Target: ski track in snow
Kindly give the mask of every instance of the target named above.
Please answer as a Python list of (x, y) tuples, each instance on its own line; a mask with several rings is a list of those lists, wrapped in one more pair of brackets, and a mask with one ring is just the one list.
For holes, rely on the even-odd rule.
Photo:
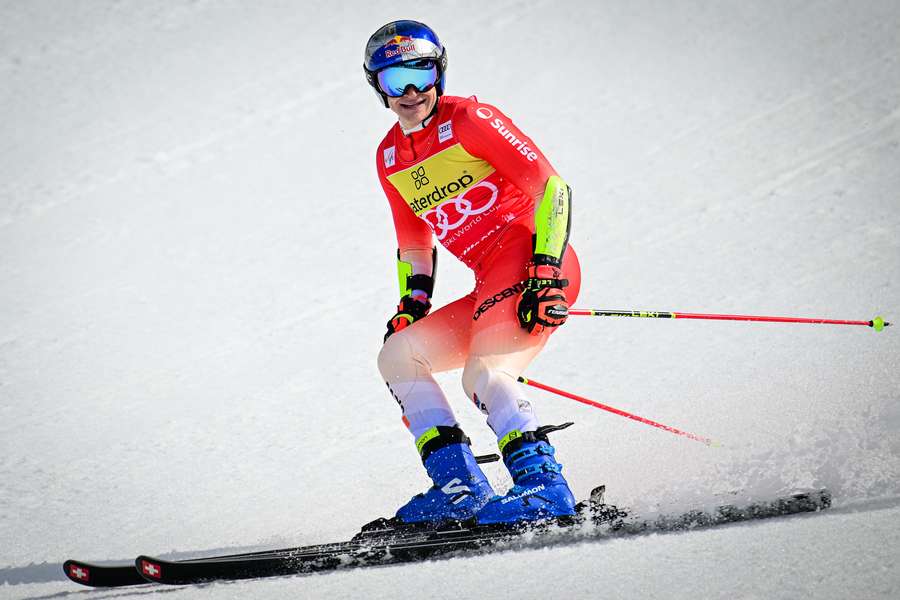
[[(527, 372), (530, 377), (725, 443), (718, 451), (540, 392), (530, 394), (543, 422), (577, 422), (554, 440), (577, 496), (604, 482), (611, 500), (637, 509), (711, 503), (723, 491), (765, 495), (796, 487), (829, 486), (836, 496), (830, 513), (692, 532), (325, 575), (169, 589), (90, 591), (60, 580), (63, 559), (126, 560), (140, 552), (170, 556), (304, 544), (345, 538), (427, 486), (417, 458), (374, 365), (385, 321), (395, 301), (393, 232), (371, 163), (373, 150), (391, 120), (365, 84), (359, 65), (365, 39), (378, 25), (403, 15), (398, 8), (354, 2), (303, 8), (289, 0), (149, 3), (5, 3), (0, 13), (0, 252), (0, 598), (133, 597), (171, 592), (186, 597), (410, 597), (427, 588), (437, 597), (556, 594), (563, 584), (572, 597), (647, 598), (894, 598), (900, 596), (900, 440), (900, 332), (856, 328), (573, 318)], [(573, 242), (585, 270), (580, 306), (900, 320), (900, 9), (894, 1), (765, 2), (748, 3), (639, 3), (427, 2), (412, 16), (433, 24), (449, 47), (448, 92), (497, 103), (538, 143), (575, 190)], [(479, 454), (495, 447), (482, 416), (464, 399), (456, 372), (438, 376)], [(437, 305), (468, 292), (472, 277), (443, 252)], [(485, 469), (500, 490), (510, 482), (500, 466)]]

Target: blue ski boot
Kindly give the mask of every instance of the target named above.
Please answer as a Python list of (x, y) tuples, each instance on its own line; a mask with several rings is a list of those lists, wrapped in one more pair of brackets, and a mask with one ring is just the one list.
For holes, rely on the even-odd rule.
[(572, 425), (568, 423), (561, 426), (544, 426), (533, 432), (514, 431), (500, 442), (504, 462), (512, 476), (514, 485), (505, 496), (495, 496), (476, 514), (477, 524), (512, 524), (525, 521), (537, 521), (575, 514), (575, 499), (566, 481), (561, 474), (562, 465), (554, 459), (555, 449), (549, 444), (547, 433)]
[(471, 518), (494, 496), (494, 492), (471, 451), (469, 438), (457, 427), (436, 426), (427, 431), (415, 442), (427, 472), (434, 484), (429, 490), (414, 497), (397, 511), (396, 517), (402, 524), (423, 523), (438, 523)]

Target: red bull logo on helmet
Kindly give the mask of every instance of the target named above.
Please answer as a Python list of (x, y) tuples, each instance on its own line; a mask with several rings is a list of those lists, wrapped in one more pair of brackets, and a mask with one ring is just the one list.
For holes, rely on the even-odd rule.
[(385, 58), (391, 58), (406, 53), (415, 52), (415, 41), (412, 37), (397, 35), (385, 42)]

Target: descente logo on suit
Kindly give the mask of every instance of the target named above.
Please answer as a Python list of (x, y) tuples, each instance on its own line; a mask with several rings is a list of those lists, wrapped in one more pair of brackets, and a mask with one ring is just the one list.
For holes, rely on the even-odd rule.
[(473, 316), (473, 320), (477, 320), (485, 313), (497, 304), (508, 298), (521, 294), (525, 288), (524, 284), (520, 282), (497, 293), (480, 304)]

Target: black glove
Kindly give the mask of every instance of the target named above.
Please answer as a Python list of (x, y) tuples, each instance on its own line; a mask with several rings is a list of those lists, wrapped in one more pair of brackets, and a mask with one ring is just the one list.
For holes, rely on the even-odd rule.
[(520, 297), (517, 309), (517, 315), (520, 325), (533, 335), (539, 335), (549, 328), (558, 327), (566, 321), (568, 314), (568, 304), (563, 288), (568, 286), (568, 279), (561, 279), (561, 270), (557, 267), (550, 265), (539, 265), (529, 264), (528, 269), (528, 278), (523, 282), (525, 287)]

